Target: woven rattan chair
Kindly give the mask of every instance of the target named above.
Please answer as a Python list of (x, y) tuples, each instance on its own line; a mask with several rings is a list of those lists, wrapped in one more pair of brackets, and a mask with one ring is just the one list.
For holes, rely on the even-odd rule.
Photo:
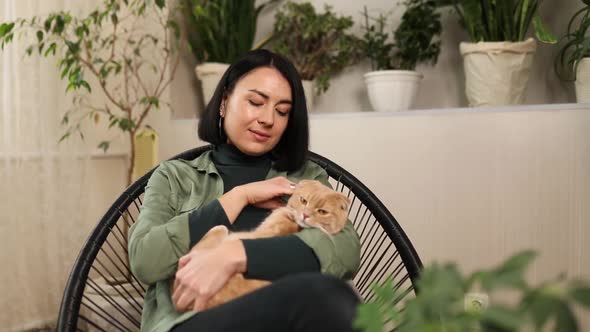
[[(137, 219), (145, 187), (152, 172), (150, 172), (135, 182), (117, 199), (92, 232), (83, 247), (75, 263), (65, 288), (58, 319), (57, 331), (139, 331), (140, 321), (143, 299), (146, 287), (137, 280), (130, 271), (127, 257), (127, 230)], [(360, 295), (366, 300), (371, 300), (373, 296), (370, 287), (373, 282), (382, 283), (388, 278), (392, 278), (401, 295), (400, 302), (415, 295), (415, 283), (422, 267), (421, 261), (410, 241), (393, 216), (370, 190), (351, 174), (331, 161), (317, 154), (310, 152), (308, 158), (323, 167), (330, 176), (330, 181), (335, 189), (348, 195), (352, 203), (349, 212), (349, 217), (361, 239), (361, 263), (360, 268), (353, 281)], [(204, 146), (183, 153), (172, 159), (192, 160), (212, 146)]]

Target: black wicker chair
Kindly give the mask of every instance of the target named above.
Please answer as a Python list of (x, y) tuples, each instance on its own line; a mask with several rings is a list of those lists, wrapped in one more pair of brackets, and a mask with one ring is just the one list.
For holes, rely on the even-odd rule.
[[(145, 187), (152, 172), (149, 172), (134, 183), (118, 198), (97, 225), (84, 245), (75, 263), (65, 288), (59, 314), (57, 327), (58, 331), (139, 331), (143, 296), (146, 288), (130, 273), (127, 255), (127, 229), (134, 223), (139, 212)], [(348, 195), (352, 202), (349, 212), (349, 217), (361, 238), (362, 247), (360, 268), (353, 281), (361, 296), (366, 300), (372, 299), (373, 295), (370, 289), (372, 282), (383, 283), (390, 277), (402, 295), (399, 302), (403, 304), (403, 299), (415, 296), (415, 283), (422, 267), (420, 259), (408, 238), (395, 219), (374, 194), (356, 178), (338, 165), (315, 153), (309, 153), (309, 159), (322, 166), (330, 176), (330, 181), (335, 189)], [(204, 146), (183, 153), (173, 158), (192, 160), (212, 147)]]

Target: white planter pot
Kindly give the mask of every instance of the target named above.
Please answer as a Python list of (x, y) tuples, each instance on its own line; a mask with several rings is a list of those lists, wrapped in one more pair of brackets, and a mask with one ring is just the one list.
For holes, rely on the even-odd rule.
[(483, 106), (511, 105), (520, 104), (524, 101), (524, 96), (536, 48), (536, 43), (534, 39), (530, 38), (522, 42), (498, 42), (460, 43), (460, 51), (464, 60), (466, 95), (470, 106), (474, 107)]
[(315, 93), (315, 85), (313, 80), (302, 80), (302, 83), (306, 100), (307, 108), (308, 112), (311, 112), (313, 108), (313, 105)]
[(373, 109), (377, 111), (403, 111), (411, 109), (415, 100), (420, 82), (423, 77), (420, 73), (414, 71), (392, 70), (384, 70), (382, 71), (375, 71), (367, 73), (364, 76), (370, 102)]
[(207, 63), (200, 64), (196, 66), (195, 71), (197, 78), (200, 80), (202, 89), (204, 103), (207, 105), (211, 98), (219, 82), (225, 71), (229, 68), (229, 64), (219, 63), (213, 63), (205, 62)]
[(578, 103), (590, 103), (590, 58), (583, 58), (578, 64), (576, 72), (576, 79), (575, 84), (576, 98)]

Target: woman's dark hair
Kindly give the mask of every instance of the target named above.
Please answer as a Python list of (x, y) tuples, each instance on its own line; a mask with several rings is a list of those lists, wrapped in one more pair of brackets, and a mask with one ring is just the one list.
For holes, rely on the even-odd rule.
[(259, 67), (269, 67), (277, 69), (290, 84), (292, 95), (292, 104), (287, 126), (279, 142), (272, 152), (272, 156), (275, 160), (274, 169), (281, 171), (293, 171), (301, 167), (305, 163), (309, 142), (309, 131), (306, 101), (300, 77), (297, 71), (291, 62), (282, 56), (267, 50), (261, 49), (249, 52), (240, 58), (227, 69), (216, 88), (214, 94), (201, 115), (198, 127), (198, 135), (200, 139), (215, 145), (226, 143), (227, 137), (221, 126), (220, 107), (223, 99), (232, 92), (237, 82), (246, 74)]

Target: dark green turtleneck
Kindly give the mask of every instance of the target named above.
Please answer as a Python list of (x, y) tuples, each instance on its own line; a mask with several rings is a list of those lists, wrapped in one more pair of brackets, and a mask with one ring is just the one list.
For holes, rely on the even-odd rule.
[[(299, 272), (320, 271), (320, 265), (313, 251), (300, 239), (293, 235), (281, 237), (249, 240), (243, 240), (247, 258), (247, 277), (257, 279), (274, 280), (286, 275)], [(237, 186), (252, 182), (261, 181), (265, 179), (271, 167), (272, 162), (269, 155), (257, 156), (249, 156), (244, 154), (232, 145), (224, 144), (215, 147), (212, 151), (211, 158), (223, 180), (225, 193)], [(200, 240), (208, 230), (217, 225), (224, 225), (232, 231), (239, 231), (250, 230), (258, 226), (271, 211), (248, 205), (242, 210), (232, 226), (218, 200), (214, 201), (191, 213), (189, 224), (191, 247)]]

